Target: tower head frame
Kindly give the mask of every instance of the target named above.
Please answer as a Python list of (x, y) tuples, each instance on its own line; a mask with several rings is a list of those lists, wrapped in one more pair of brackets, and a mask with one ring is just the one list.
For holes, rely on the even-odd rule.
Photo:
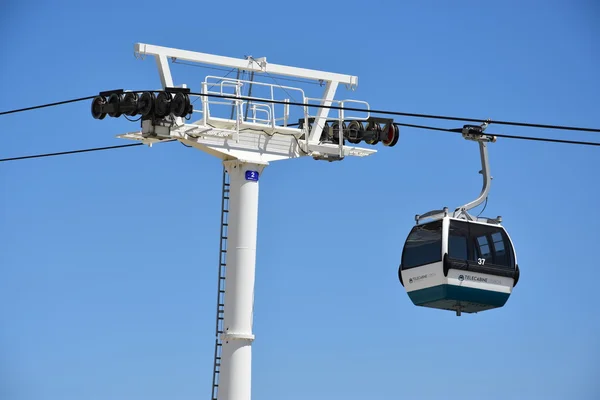
[[(117, 135), (121, 138), (139, 141), (150, 145), (167, 140), (177, 140), (224, 160), (233, 159), (249, 162), (267, 164), (272, 161), (310, 156), (314, 159), (332, 161), (342, 160), (347, 156), (367, 156), (378, 152), (373, 148), (358, 146), (362, 137), (366, 143), (373, 145), (381, 141), (388, 146), (395, 145), (399, 131), (392, 120), (371, 117), (369, 104), (364, 101), (348, 99), (334, 100), (338, 86), (343, 85), (350, 90), (356, 90), (359, 77), (349, 75), (269, 63), (265, 57), (257, 58), (250, 56), (235, 58), (139, 43), (133, 47), (136, 58), (155, 57), (161, 83), (158, 99), (167, 110), (175, 95), (189, 98), (189, 117), (171, 113), (142, 117), (141, 130)], [(194, 93), (186, 83), (175, 88), (170, 63), (179, 61), (204, 66), (237, 69), (238, 77), (207, 75), (201, 84), (200, 93)], [(275, 78), (306, 81), (324, 86), (321, 97), (308, 97), (302, 88), (282, 85)], [(106, 107), (119, 107), (121, 96), (114, 101), (99, 101)], [(257, 82), (254, 75), (269, 77), (274, 83)], [(252, 88), (261, 88), (266, 95), (251, 95)], [(231, 111), (227, 116), (219, 115), (218, 108)], [(251, 79), (240, 79), (240, 73), (249, 73)], [(158, 101), (152, 93), (150, 101)], [(113, 109), (112, 116), (121, 114)], [(106, 115), (106, 111), (92, 112)], [(284, 96), (276, 96), (279, 90)], [(295, 115), (298, 121), (290, 120)], [(129, 97), (141, 98), (136, 94)], [(361, 111), (356, 112), (358, 104)], [(330, 113), (330, 109), (338, 111)]]

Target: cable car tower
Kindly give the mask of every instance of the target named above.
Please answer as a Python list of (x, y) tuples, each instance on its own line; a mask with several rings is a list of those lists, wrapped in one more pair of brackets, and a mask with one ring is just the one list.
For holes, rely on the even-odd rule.
[[(217, 316), (217, 331), (212, 400), (251, 400), (251, 346), (255, 336), (252, 331), (258, 212), (259, 178), (271, 162), (309, 156), (316, 160), (339, 161), (348, 156), (364, 157), (376, 153), (375, 149), (356, 146), (362, 142), (372, 146), (380, 142), (385, 146), (395, 146), (400, 132), (392, 119), (371, 117), (367, 101), (333, 99), (340, 84), (353, 91), (357, 86), (359, 79), (355, 76), (273, 64), (262, 58), (247, 57), (240, 59), (139, 43), (134, 48), (135, 57), (153, 56), (156, 61), (162, 86), (161, 90), (140, 92), (119, 90), (101, 93), (93, 100), (91, 110), (94, 119), (103, 119), (107, 115), (114, 117), (140, 115), (141, 130), (117, 136), (149, 144), (177, 140), (220, 159), (224, 166)], [(174, 87), (169, 60), (238, 69), (238, 78), (207, 75), (201, 84), (200, 93), (194, 93), (185, 85)], [(273, 76), (306, 80), (320, 83), (324, 88), (321, 98), (309, 98), (301, 88), (279, 85)], [(274, 84), (239, 78), (239, 71), (272, 78)], [(348, 104), (363, 104), (365, 111), (352, 116), (342, 108)], [(329, 108), (320, 106), (340, 106), (335, 117), (329, 117)], [(298, 123), (289, 123), (296, 116)], [(311, 115), (311, 106), (317, 110)], [(242, 96), (247, 87), (248, 95)]]

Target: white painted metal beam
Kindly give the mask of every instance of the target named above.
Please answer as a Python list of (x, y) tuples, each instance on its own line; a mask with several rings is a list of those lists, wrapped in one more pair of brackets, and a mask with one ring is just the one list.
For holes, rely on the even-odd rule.
[(237, 68), (248, 71), (262, 72), (320, 81), (344, 83), (354, 88), (358, 86), (358, 77), (352, 75), (333, 73), (316, 70), (267, 63), (266, 59), (252, 60), (235, 58), (177, 49), (141, 43), (136, 43), (134, 47), (134, 51), (136, 55), (150, 55), (158, 57), (165, 57), (194, 62), (214, 65), (231, 68)]
[[(318, 111), (311, 131), (308, 137), (310, 143), (318, 143), (330, 110), (329, 108), (321, 107)], [(323, 99), (320, 104), (326, 106), (331, 106), (332, 104), (338, 84), (337, 82), (328, 82), (324, 91)]]
[(170, 70), (167, 57), (163, 56), (156, 56), (156, 61), (163, 89), (167, 87), (173, 87), (174, 84)]

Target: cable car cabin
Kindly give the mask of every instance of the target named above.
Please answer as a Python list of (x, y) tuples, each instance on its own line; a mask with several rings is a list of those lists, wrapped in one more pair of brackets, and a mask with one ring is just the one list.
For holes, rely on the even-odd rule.
[(457, 315), (464, 313), (475, 313), (504, 306), (519, 278), (519, 272), (514, 247), (508, 234), (501, 225), (472, 221), (446, 216), (442, 218), (415, 226), (408, 236), (403, 249), (398, 275), (412, 302), (417, 306), (456, 311)]

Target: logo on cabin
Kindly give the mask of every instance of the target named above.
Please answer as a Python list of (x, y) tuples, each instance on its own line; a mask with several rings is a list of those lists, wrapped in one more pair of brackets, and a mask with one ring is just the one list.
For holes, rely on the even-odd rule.
[(409, 283), (413, 283), (427, 278), (433, 277), (437, 274), (433, 273), (428, 273), (430, 274), (417, 276), (410, 278), (409, 279)]
[(464, 275), (462, 274), (458, 276), (458, 280), (462, 282), (463, 281), (467, 280), (468, 281), (481, 282), (488, 283), (488, 278), (484, 278), (470, 275)]

